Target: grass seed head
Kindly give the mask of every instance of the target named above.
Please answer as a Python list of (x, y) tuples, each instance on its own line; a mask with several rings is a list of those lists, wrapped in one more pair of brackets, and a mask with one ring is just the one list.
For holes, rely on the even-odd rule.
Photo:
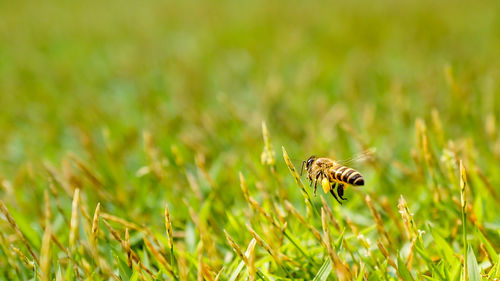
[(267, 165), (274, 166), (275, 164), (275, 153), (273, 149), (272, 149), (270, 136), (265, 122), (263, 120), (262, 125), (262, 131), (264, 142), (264, 147), (263, 151), (261, 155), (261, 163)]

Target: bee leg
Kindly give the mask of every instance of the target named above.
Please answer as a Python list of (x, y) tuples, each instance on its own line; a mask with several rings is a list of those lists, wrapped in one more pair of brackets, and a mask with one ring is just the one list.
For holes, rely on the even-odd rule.
[(321, 174), (318, 174), (315, 179), (314, 192), (314, 196), (316, 196), (317, 192), (317, 184), (319, 177), (320, 179)]
[(342, 203), (337, 197), (333, 188), (329, 190), (331, 191), (330, 192), (339, 204), (342, 205)]
[(337, 192), (340, 198), (340, 199), (345, 200), (346, 200), (348, 199), (343, 197), (344, 191), (344, 184), (338, 184), (337, 188)]

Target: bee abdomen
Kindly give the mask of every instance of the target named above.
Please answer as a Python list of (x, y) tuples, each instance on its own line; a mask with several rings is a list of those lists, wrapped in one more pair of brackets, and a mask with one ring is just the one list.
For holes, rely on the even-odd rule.
[(361, 174), (357, 171), (351, 168), (345, 167), (341, 167), (336, 171), (335, 176), (337, 180), (346, 183), (359, 186), (360, 185), (364, 185), (364, 180)]

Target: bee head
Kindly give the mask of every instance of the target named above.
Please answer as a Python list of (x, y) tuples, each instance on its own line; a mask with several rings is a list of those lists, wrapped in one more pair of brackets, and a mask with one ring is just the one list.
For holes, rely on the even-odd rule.
[(313, 163), (317, 158), (317, 157), (313, 155), (314, 156), (309, 157), (309, 158), (306, 162), (306, 169), (309, 169)]
[(312, 156), (307, 160), (303, 161), (301, 171), (301, 175), (302, 177), (302, 173), (304, 169), (304, 163), (305, 165), (307, 170), (311, 167), (312, 163), (316, 160), (316, 156)]

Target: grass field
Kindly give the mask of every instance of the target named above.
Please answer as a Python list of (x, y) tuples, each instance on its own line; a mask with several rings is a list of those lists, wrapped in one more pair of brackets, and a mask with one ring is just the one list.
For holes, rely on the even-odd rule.
[[(0, 280), (486, 280), (500, 280), (500, 129), (500, 69), (500, 1), (429, 1), (191, 1), (53, 1), (0, 1)], [(299, 177), (301, 163), (312, 154), (345, 160), (369, 149), (377, 149), (372, 158), (349, 165), (364, 174), (365, 186), (348, 188), (343, 206), (320, 189), (315, 197), (305, 176)]]

